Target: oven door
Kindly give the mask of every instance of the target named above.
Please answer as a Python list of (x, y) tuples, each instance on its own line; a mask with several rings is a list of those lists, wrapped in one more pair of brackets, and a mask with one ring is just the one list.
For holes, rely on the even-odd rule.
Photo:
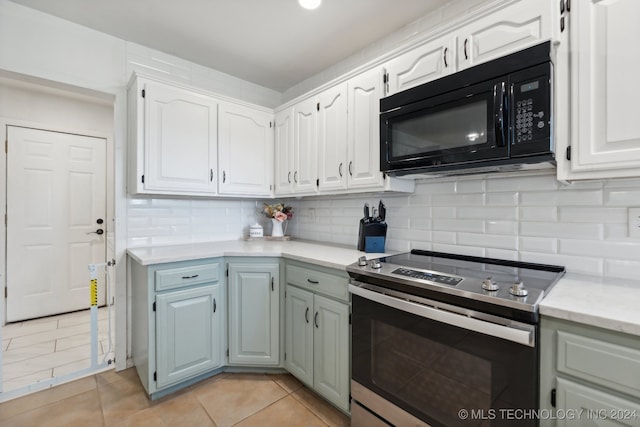
[[(410, 296), (353, 281), (349, 287), (352, 294), (352, 368), (353, 400), (374, 412), (385, 406), (374, 400), (381, 398), (396, 407), (390, 413), (406, 412), (432, 426), (506, 426), (516, 424), (523, 426), (536, 426), (537, 422), (528, 411), (538, 408), (538, 372), (537, 327), (445, 305), (441, 303)], [(379, 413), (377, 415), (393, 424), (399, 422)], [(375, 399), (365, 402), (367, 395), (375, 395)], [(366, 393), (355, 393), (360, 385)]]
[[(381, 170), (388, 171), (430, 167), (436, 170), (459, 164), (505, 159), (509, 158), (507, 101), (508, 101), (507, 79), (498, 79), (481, 83), (391, 109), (380, 114), (381, 158)], [(424, 90), (420, 86), (411, 90)]]

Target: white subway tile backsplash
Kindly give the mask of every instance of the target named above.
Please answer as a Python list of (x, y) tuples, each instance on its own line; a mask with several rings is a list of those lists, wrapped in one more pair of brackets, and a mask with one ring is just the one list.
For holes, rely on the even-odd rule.
[[(410, 195), (372, 194), (284, 200), (295, 208), (295, 218), (289, 222), (287, 233), (297, 238), (330, 242), (356, 247), (359, 221), (366, 201), (373, 209), (381, 198), (386, 203), (388, 230), (386, 249), (392, 251), (405, 251), (414, 248), (471, 255), (563, 265), (571, 272), (623, 278), (638, 277), (640, 258), (640, 239), (629, 238), (627, 228), (627, 207), (640, 205), (640, 179), (597, 181), (567, 185), (558, 183), (552, 173), (510, 174), (417, 180), (416, 192)], [(267, 200), (199, 200), (139, 197), (128, 199), (128, 242), (130, 246), (236, 239), (247, 233), (247, 227), (257, 220), (263, 224), (266, 234), (270, 233), (270, 222), (258, 211)]]
[(559, 221), (576, 222), (614, 223), (627, 223), (627, 212), (625, 208), (586, 207), (559, 207)]

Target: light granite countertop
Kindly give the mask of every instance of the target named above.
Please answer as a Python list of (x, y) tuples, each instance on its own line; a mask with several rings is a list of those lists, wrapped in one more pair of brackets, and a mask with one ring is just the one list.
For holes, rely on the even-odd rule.
[(606, 278), (601, 278), (567, 273), (553, 288), (540, 304), (540, 315), (548, 316), (635, 335), (640, 336), (640, 281)]
[[(640, 336), (640, 281), (629, 281), (614, 279), (606, 279), (567, 273), (555, 286), (540, 304), (540, 315), (548, 316)], [(350, 248), (325, 243), (305, 241), (238, 240), (234, 241), (210, 242), (164, 246), (132, 248), (128, 249), (129, 256), (142, 265), (148, 265), (197, 259), (238, 256), (245, 257), (281, 257), (315, 264), (331, 268), (342, 269), (364, 255), (369, 259), (381, 257), (390, 254), (376, 253), (366, 253)]]
[(365, 253), (352, 248), (348, 248), (329, 244), (295, 240), (287, 241), (255, 240), (239, 240), (235, 241), (210, 242), (164, 246), (131, 248), (126, 251), (137, 262), (142, 265), (147, 265), (206, 258), (239, 256), (246, 257), (280, 257), (292, 259), (332, 268), (343, 269), (348, 265), (355, 262), (363, 255), (370, 259), (381, 257), (390, 254), (386, 253)]

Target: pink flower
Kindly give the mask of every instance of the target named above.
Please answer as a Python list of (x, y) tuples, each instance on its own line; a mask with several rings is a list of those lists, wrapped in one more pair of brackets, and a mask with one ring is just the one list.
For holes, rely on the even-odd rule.
[(280, 211), (279, 211), (275, 213), (274, 217), (277, 221), (282, 222), (288, 219), (287, 214), (284, 213)]

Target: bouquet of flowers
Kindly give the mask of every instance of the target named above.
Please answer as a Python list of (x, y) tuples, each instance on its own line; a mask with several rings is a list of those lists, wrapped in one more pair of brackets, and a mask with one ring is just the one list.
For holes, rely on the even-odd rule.
[(263, 212), (267, 218), (271, 218), (276, 220), (280, 222), (293, 218), (293, 209), (291, 206), (287, 206), (281, 203), (270, 205), (265, 203), (263, 208)]

